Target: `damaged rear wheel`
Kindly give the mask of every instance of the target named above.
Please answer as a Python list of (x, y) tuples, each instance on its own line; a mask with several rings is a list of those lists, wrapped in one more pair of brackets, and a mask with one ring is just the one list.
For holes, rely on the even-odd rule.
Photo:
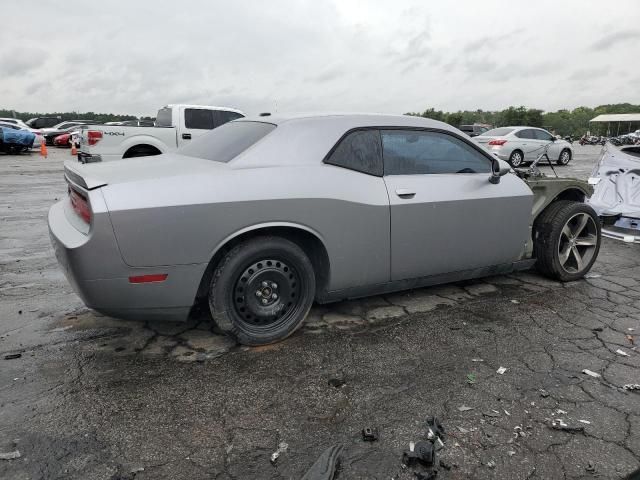
[(597, 257), (601, 242), (601, 229), (599, 220), (595, 212), (590, 206), (583, 203), (572, 201), (559, 201), (551, 204), (539, 215), (534, 224), (534, 254), (537, 260), (536, 267), (543, 275), (562, 281), (572, 281), (583, 277), (591, 268)]

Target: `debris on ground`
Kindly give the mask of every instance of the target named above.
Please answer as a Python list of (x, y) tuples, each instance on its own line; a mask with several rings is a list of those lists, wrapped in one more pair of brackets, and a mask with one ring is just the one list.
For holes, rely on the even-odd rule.
[(469, 411), (474, 409), (474, 407), (470, 407), (463, 405), (457, 408), (461, 412)]
[(497, 373), (501, 375), (503, 375), (507, 370), (507, 368), (501, 366), (501, 368), (500, 366), (496, 372)]
[(567, 414), (567, 411), (565, 411), (561, 409), (558, 409), (554, 412), (558, 415)]
[(272, 464), (275, 464), (282, 453), (286, 452), (288, 448), (288, 444), (284, 442), (280, 442), (276, 451), (271, 454), (270, 460)]
[(509, 456), (513, 456), (517, 453), (515, 451), (511, 450), (512, 451), (508, 451), (507, 453)]
[(488, 461), (487, 464), (486, 463), (487, 467), (492, 468), (492, 469), (496, 467), (496, 462), (492, 460)]
[(426, 466), (433, 466), (436, 458), (436, 452), (434, 446), (434, 444), (429, 441), (420, 441), (416, 442), (410, 442), (409, 449), (403, 453), (403, 465), (412, 466), (419, 462)]
[(457, 426), (458, 431), (463, 434), (466, 434), (470, 432), (471, 431), (463, 427), (459, 426)]
[(627, 340), (633, 345), (635, 345), (635, 341), (633, 336), (631, 335), (626, 335)]
[(521, 425), (514, 427), (514, 438), (525, 437), (526, 435)]
[(485, 361), (481, 358), (472, 358), (471, 361), (474, 362), (483, 362)]
[(585, 369), (581, 372), (592, 377), (597, 378), (601, 377), (601, 375), (600, 374), (587, 369)]
[(325, 450), (322, 454), (300, 480), (333, 480), (340, 460), (340, 456), (343, 449), (343, 445), (334, 445)]
[(431, 416), (427, 418), (427, 428), (428, 426), (427, 438), (431, 441), (437, 443), (440, 448), (444, 447), (443, 439), (445, 434), (445, 429), (436, 417)]
[(567, 424), (561, 419), (553, 419), (551, 425), (553, 429), (565, 431), (571, 433), (579, 433), (584, 432), (584, 426), (571, 426)]
[(476, 375), (472, 373), (466, 375), (467, 380), (466, 380), (468, 384), (475, 384), (476, 382)]
[(378, 429), (373, 427), (365, 427), (362, 431), (362, 437), (364, 441), (377, 441), (379, 437), (378, 433)]
[(519, 304), (521, 302), (517, 301), (519, 300), (513, 299), (512, 298), (511, 303), (515, 304)]
[(543, 389), (540, 389), (540, 396), (544, 398), (545, 398), (549, 397), (550, 393)]
[(617, 349), (615, 353), (619, 355), (629, 357), (630, 355), (626, 352), (621, 349)]
[(591, 473), (595, 472), (595, 466), (592, 462), (588, 462), (587, 467), (586, 465), (585, 470)]
[(623, 387), (624, 390), (631, 391), (640, 391), (640, 384), (625, 384)]
[(588, 278), (587, 279), (591, 278), (593, 279), (602, 277), (602, 275), (597, 273), (593, 273), (591, 272), (586, 274), (585, 274), (584, 278)]
[(21, 457), (21, 454), (18, 449), (14, 451), (10, 452), (0, 452), (0, 460), (11, 460), (16, 459)]
[(482, 413), (483, 416), (495, 418), (500, 417), (500, 413), (499, 412), (495, 410), (490, 410), (492, 411), (486, 411)]
[(601, 332), (603, 331), (603, 327), (597, 327), (590, 329), (595, 332)]
[(12, 354), (7, 354), (4, 356), (4, 360), (9, 360), (21, 358), (22, 354), (20, 353), (16, 353)]
[(512, 415), (505, 409), (502, 411), (504, 411), (505, 415), (510, 416)]
[(582, 419), (579, 419), (578, 421), (584, 424), (590, 425), (591, 423), (590, 421)]
[(329, 379), (328, 381), (329, 385), (330, 385), (336, 388), (340, 388), (344, 386), (346, 383), (346, 381), (343, 376), (339, 375), (341, 376), (336, 376)]

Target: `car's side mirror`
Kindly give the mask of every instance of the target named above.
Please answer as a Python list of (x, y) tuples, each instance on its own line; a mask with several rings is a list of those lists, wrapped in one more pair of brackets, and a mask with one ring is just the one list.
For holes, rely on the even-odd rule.
[(553, 135), (550, 141), (553, 142), (555, 142), (557, 140), (555, 136), (554, 138)]
[(500, 183), (500, 178), (510, 172), (511, 168), (510, 164), (503, 160), (497, 159), (492, 159), (492, 173), (489, 180), (492, 184), (496, 184)]

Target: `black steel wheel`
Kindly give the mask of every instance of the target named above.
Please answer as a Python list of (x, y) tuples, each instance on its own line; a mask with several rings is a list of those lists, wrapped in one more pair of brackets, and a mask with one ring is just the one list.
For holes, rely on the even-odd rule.
[(303, 250), (295, 243), (280, 237), (258, 237), (239, 244), (226, 254), (214, 272), (209, 294), (209, 302), (211, 314), (216, 325), (221, 331), (234, 337), (242, 344), (253, 345), (263, 345), (281, 340), (292, 334), (301, 324), (311, 307), (315, 293), (315, 277), (311, 263)]

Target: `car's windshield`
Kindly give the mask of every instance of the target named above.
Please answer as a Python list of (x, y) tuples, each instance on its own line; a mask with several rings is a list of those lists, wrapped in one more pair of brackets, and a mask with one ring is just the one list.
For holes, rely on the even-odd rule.
[(513, 131), (515, 130), (512, 128), (494, 128), (496, 129), (488, 130), (481, 135), (486, 136), (503, 136), (507, 135)]
[(53, 128), (56, 129), (62, 130), (76, 125), (76, 123), (64, 122), (63, 122), (54, 126)]
[(225, 124), (194, 140), (189, 144), (177, 150), (179, 154), (210, 160), (227, 163), (275, 129), (276, 125), (270, 123), (249, 121), (238, 121)]

